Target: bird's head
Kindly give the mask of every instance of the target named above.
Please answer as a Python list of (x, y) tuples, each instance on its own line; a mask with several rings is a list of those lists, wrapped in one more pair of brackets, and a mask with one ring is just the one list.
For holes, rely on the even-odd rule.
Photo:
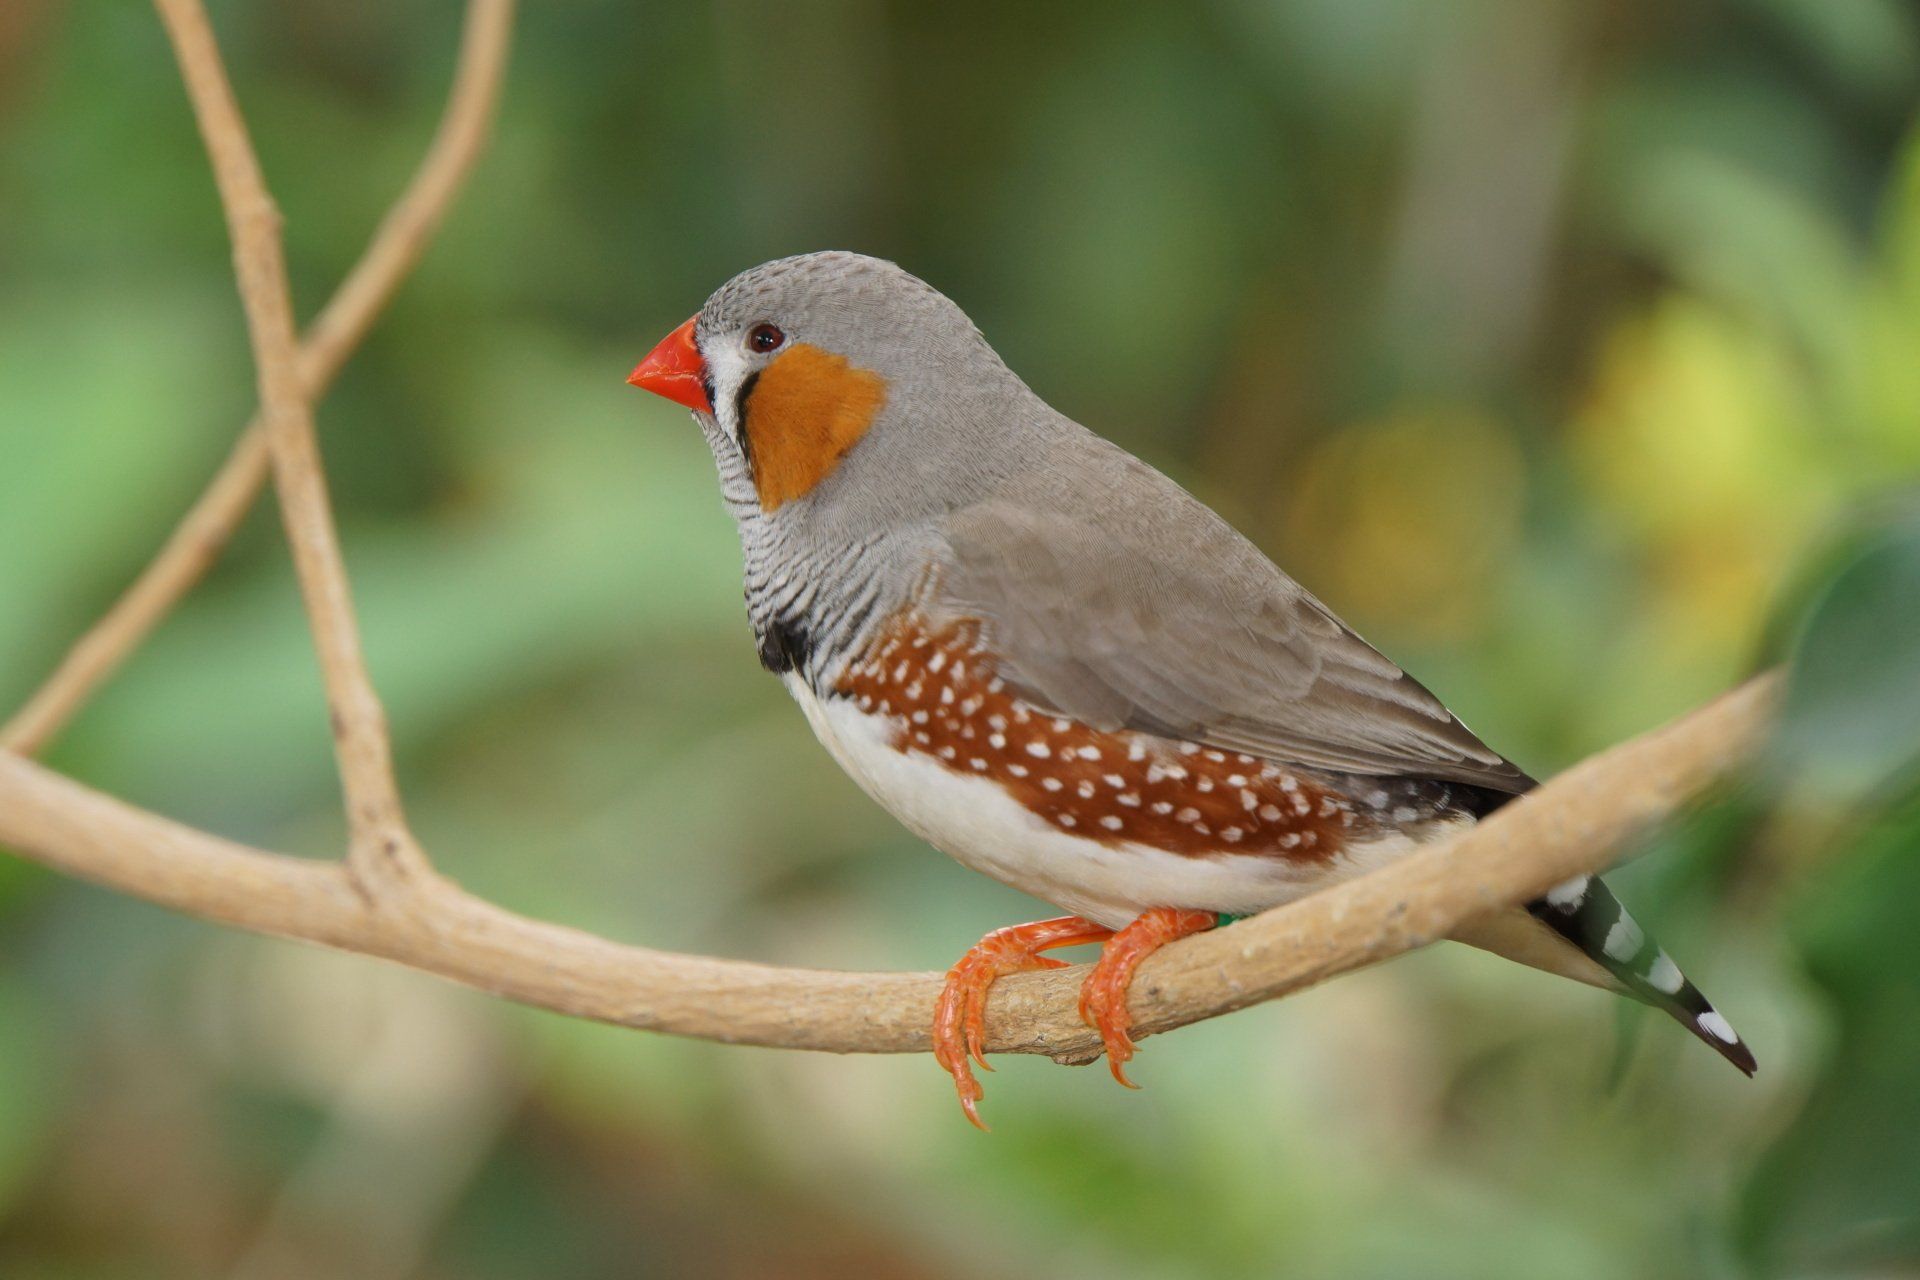
[[(957, 304), (891, 262), (847, 252), (821, 252), (771, 261), (742, 273), (721, 286), (695, 315), (664, 338), (631, 373), (629, 382), (694, 410), (727, 476), (743, 471), (760, 509), (768, 514), (847, 484), (887, 506), (922, 507), (916, 496), (961, 481), (956, 468), (991, 445), (980, 436), (1008, 429), (1013, 400), (1031, 395), (1004, 366)], [(866, 484), (847, 480), (844, 474), (857, 456), (871, 474)]]

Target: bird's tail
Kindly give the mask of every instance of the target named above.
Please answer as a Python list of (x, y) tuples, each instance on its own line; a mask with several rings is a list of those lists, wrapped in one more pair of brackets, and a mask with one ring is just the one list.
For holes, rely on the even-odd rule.
[(1526, 907), (1489, 918), (1455, 935), (1457, 939), (1538, 968), (1621, 992), (1667, 1012), (1746, 1075), (1753, 1075), (1757, 1065), (1751, 1051), (1661, 947), (1646, 934), (1599, 877), (1582, 876), (1558, 886)]
[(1749, 1077), (1756, 1071), (1755, 1057), (1725, 1019), (1684, 975), (1664, 950), (1633, 920), (1609, 888), (1596, 876), (1581, 876), (1558, 886), (1526, 907), (1529, 912), (1607, 971), (1630, 995), (1670, 1014)]

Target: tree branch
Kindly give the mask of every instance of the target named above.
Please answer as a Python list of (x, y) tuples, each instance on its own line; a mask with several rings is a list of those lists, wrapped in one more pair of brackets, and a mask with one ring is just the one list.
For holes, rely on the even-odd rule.
[[(299, 352), (300, 378), (310, 400), (318, 400), (427, 248), (484, 147), (497, 103), (509, 46), (515, 0), (469, 0), (452, 88), (435, 135), (408, 187), (387, 214), (363, 254), (310, 327)], [(43, 684), (0, 730), (0, 750), (32, 755), (43, 749), (213, 564), (254, 501), (270, 470), (264, 417), (250, 421), (223, 465), (152, 561), (112, 606), (73, 646)]]
[(155, 0), (173, 46), (213, 170), (232, 241), (235, 268), (256, 365), (262, 416), (281, 511), (326, 689), (336, 756), (347, 802), (349, 871), (372, 882), (427, 874), (425, 860), (408, 831), (394, 771), (385, 713), (367, 670), (328, 493), (305, 379), (302, 375), (282, 243), (280, 214), (268, 191), (201, 0)]
[[(344, 868), (260, 851), (193, 830), (85, 788), (24, 759), (0, 755), (0, 841), (54, 868), (207, 920), (392, 960), (527, 1004), (610, 1023), (726, 1042), (845, 1052), (906, 1052), (926, 1049), (939, 974), (865, 974), (784, 968), (654, 951), (513, 915), (435, 877), (409, 883), (400, 913), (362, 895)], [(1757, 745), (1771, 717), (1780, 679), (1769, 674), (1660, 729), (1587, 760), (1457, 837), (1354, 880), (1229, 927), (1171, 945), (1143, 964), (1130, 999), (1139, 1033), (1160, 1032), (1283, 995), (1449, 935), (1478, 915), (1533, 898), (1567, 878), (1606, 867), (1630, 839), (1726, 775)], [(1077, 1017), (1077, 992), (1087, 966), (1005, 978), (992, 989), (988, 1048), (1084, 1062), (1099, 1051), (1100, 1041)]]

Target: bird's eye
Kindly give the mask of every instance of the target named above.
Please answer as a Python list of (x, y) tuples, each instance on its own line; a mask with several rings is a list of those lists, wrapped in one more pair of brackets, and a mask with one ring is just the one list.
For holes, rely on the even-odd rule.
[(751, 351), (758, 353), (770, 352), (781, 346), (785, 340), (784, 332), (775, 325), (763, 323), (756, 326), (749, 332), (747, 342)]

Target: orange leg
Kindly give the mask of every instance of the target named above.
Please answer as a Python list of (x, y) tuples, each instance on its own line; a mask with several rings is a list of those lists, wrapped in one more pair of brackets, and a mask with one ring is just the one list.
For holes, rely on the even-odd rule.
[(1128, 992), (1139, 963), (1166, 943), (1215, 927), (1218, 918), (1214, 912), (1160, 907), (1149, 909), (1109, 939), (1096, 966), (1083, 985), (1080, 1003), (1081, 1017), (1100, 1031), (1114, 1079), (1130, 1088), (1137, 1087), (1125, 1076), (1124, 1065), (1136, 1052), (1130, 1033), (1132, 1018), (1127, 1006)]
[(984, 1051), (986, 997), (993, 982), (1003, 975), (1035, 969), (1065, 967), (1065, 962), (1046, 958), (1040, 953), (1057, 948), (1103, 941), (1115, 937), (1112, 931), (1074, 915), (1004, 928), (989, 934), (967, 952), (949, 972), (936, 1009), (933, 1032), (935, 1058), (952, 1076), (965, 1114), (976, 1127), (986, 1130), (976, 1107), (984, 1092), (972, 1073), (968, 1055), (989, 1071)]

